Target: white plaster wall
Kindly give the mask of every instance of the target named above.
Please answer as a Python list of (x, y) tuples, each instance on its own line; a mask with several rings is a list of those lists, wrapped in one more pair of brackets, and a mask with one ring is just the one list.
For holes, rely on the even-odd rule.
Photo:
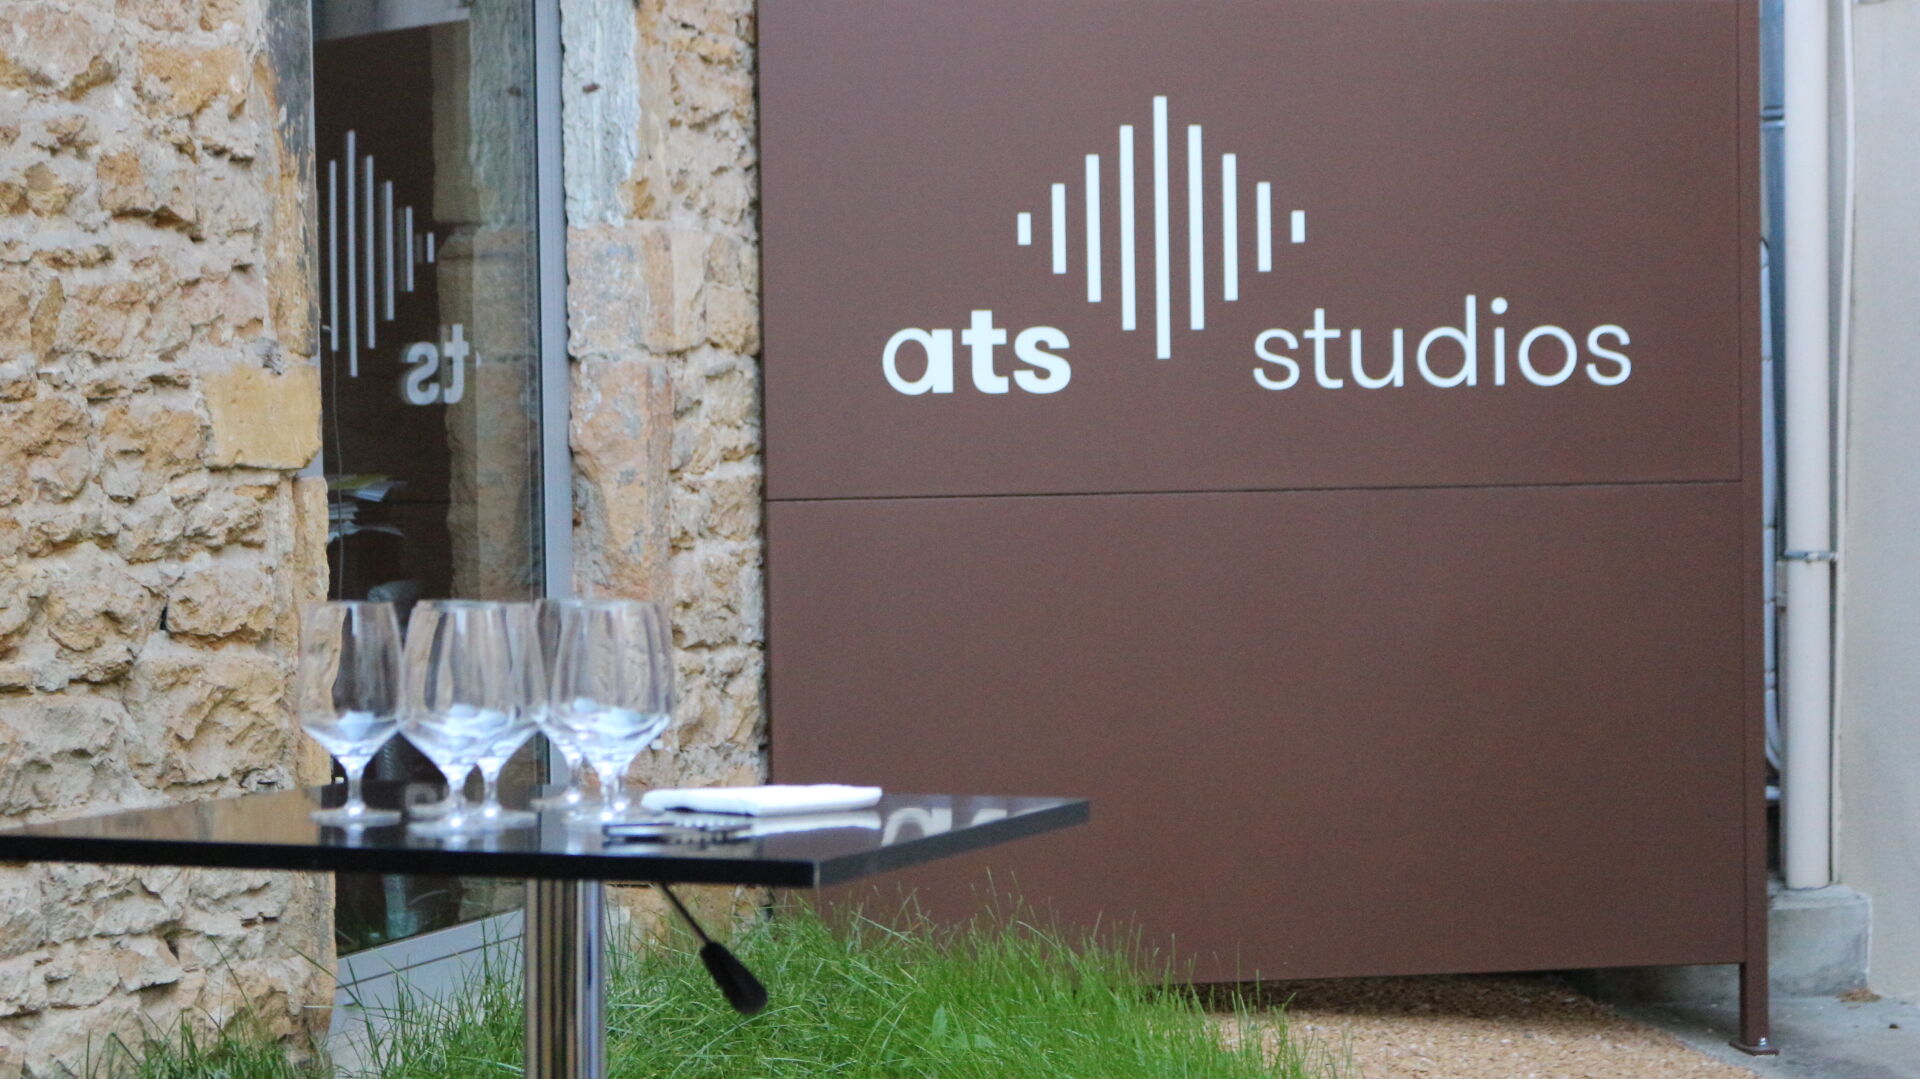
[(1838, 859), (1841, 880), (1872, 897), (1874, 913), (1870, 981), (1877, 991), (1920, 1000), (1920, 0), (1883, 0), (1856, 6), (1856, 209), (1853, 329), (1844, 445), (1849, 470), (1841, 510), (1844, 526), (1839, 588), (1838, 723)]

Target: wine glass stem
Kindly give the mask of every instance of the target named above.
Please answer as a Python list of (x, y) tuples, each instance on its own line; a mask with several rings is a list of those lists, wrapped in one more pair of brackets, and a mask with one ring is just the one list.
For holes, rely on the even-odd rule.
[(448, 793), (447, 798), (448, 808), (445, 820), (449, 826), (457, 828), (464, 819), (467, 808), (464, 792), (465, 781), (471, 767), (461, 767), (450, 766), (441, 768), (448, 782)]
[(344, 808), (351, 814), (366, 813), (367, 807), (362, 794), (362, 780), (369, 761), (364, 758), (343, 759), (339, 760), (347, 780), (347, 796)]
[(600, 781), (602, 790), (602, 805), (608, 812), (617, 812), (626, 809), (626, 802), (620, 780), (624, 767), (608, 762), (596, 762), (594, 767)]
[(481, 771), (483, 780), (484, 789), (483, 812), (497, 814), (501, 808), (498, 798), (497, 786), (500, 774), (500, 769), (490, 769), (482, 767)]

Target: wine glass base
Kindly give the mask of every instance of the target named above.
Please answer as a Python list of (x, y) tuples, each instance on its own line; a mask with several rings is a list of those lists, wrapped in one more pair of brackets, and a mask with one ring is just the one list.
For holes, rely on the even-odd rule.
[(578, 826), (597, 825), (601, 822), (604, 806), (596, 800), (585, 800), (565, 808), (564, 816), (568, 824)]
[(406, 807), (406, 815), (412, 819), (425, 820), (436, 819), (447, 815), (456, 805), (455, 799), (443, 798), (439, 800), (411, 804)]
[(569, 820), (577, 825), (588, 826), (627, 823), (639, 810), (637, 805), (629, 804), (613, 806), (597, 803), (584, 806), (569, 814)]
[(474, 826), (482, 830), (495, 830), (528, 827), (538, 822), (538, 814), (528, 811), (502, 808), (495, 811), (481, 811), (474, 814), (471, 819)]
[(531, 799), (527, 804), (532, 808), (538, 810), (572, 810), (586, 803), (583, 797), (576, 791), (570, 796), (565, 792)]
[(399, 811), (370, 808), (337, 807), (312, 811), (309, 818), (319, 824), (341, 827), (372, 827), (396, 824), (403, 818)]
[(409, 833), (428, 837), (451, 838), (470, 838), (482, 833), (477, 817), (470, 815), (463, 817), (444, 817), (432, 820), (413, 820), (408, 822), (407, 829)]

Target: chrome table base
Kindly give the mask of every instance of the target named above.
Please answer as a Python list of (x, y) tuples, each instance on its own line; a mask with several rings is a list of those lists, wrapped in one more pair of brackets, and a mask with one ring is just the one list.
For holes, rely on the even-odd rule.
[(606, 1073), (605, 1030), (604, 884), (593, 881), (564, 880), (528, 880), (527, 885), (525, 931), (526, 1078), (531, 1079), (604, 1079)]

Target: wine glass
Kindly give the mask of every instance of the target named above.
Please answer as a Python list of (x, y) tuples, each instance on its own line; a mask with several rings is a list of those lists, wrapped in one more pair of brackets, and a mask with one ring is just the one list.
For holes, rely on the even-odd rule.
[(339, 601), (310, 605), (302, 616), (295, 703), (302, 728), (338, 760), (348, 780), (345, 804), (312, 812), (312, 819), (323, 824), (356, 827), (392, 824), (401, 819), (399, 812), (370, 808), (362, 797), (362, 778), (369, 761), (399, 727), (401, 679), (400, 633), (394, 608), (388, 603)]
[(494, 736), (487, 740), (477, 762), (484, 784), (484, 800), (478, 811), (478, 824), (485, 829), (529, 826), (537, 820), (535, 813), (504, 808), (498, 797), (498, 781), (506, 763), (533, 734), (547, 701), (545, 665), (542, 655), (538, 608), (531, 602), (504, 604), (510, 707), (506, 709), (506, 719)]
[(561, 610), (576, 601), (544, 599), (532, 603), (540, 648), (528, 655), (538, 661), (537, 670), (530, 664), (524, 673), (537, 681), (529, 684), (528, 693), (539, 702), (535, 710), (535, 721), (540, 731), (563, 760), (566, 767), (566, 782), (559, 792), (531, 800), (530, 805), (537, 809), (577, 810), (585, 804), (585, 796), (581, 786), (581, 779), (586, 767), (584, 754), (571, 733), (552, 723), (552, 686), (550, 676), (558, 643)]
[(599, 777), (602, 794), (598, 817), (602, 822), (619, 821), (631, 807), (620, 778), (638, 754), (655, 740), (671, 719), (671, 650), (665, 620), (656, 604), (631, 601), (593, 601), (570, 604), (561, 609), (559, 642), (555, 662), (550, 722), (576, 740)]
[(497, 602), (436, 600), (417, 603), (409, 621), (405, 650), (406, 716), (402, 733), (444, 773), (448, 786), (448, 809), (438, 820), (413, 822), (410, 827), (423, 835), (462, 836), (475, 830), (462, 789), (467, 775), (509, 725), (513, 705), (505, 610)]

